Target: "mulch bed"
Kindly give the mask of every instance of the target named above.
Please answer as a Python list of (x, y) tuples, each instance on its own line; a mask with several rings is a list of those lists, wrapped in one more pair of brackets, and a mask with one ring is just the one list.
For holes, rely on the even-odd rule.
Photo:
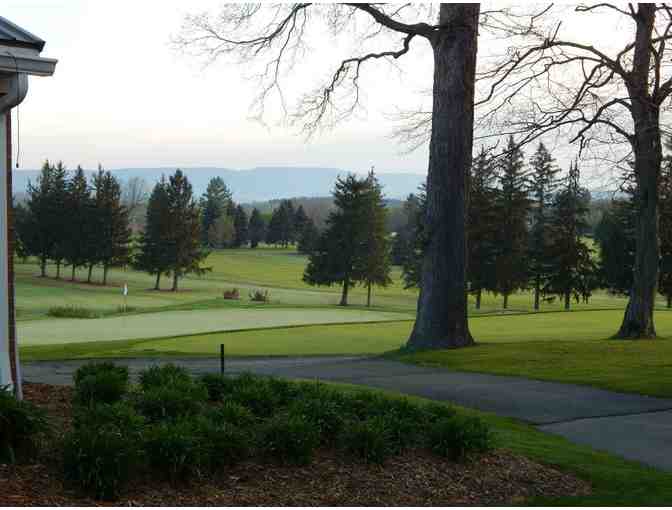
[[(214, 477), (207, 477), (188, 485), (173, 487), (165, 482), (149, 479), (136, 479), (113, 505), (176, 506), (411, 506), (496, 505), (519, 504), (534, 496), (565, 496), (590, 494), (590, 485), (575, 477), (503, 450), (498, 450), (463, 464), (456, 464), (421, 450), (414, 450), (390, 459), (382, 466), (365, 465), (328, 450), (318, 451), (311, 465), (299, 467), (252, 461), (239, 464)], [(59, 455), (56, 447), (58, 436), (42, 456), (40, 462), (15, 466), (0, 464), (0, 506), (89, 506), (105, 504), (85, 497), (73, 489), (64, 486), (59, 468)], [(60, 436), (71, 426), (71, 388), (37, 384), (25, 384), (25, 398), (46, 409), (53, 421), (56, 435)]]

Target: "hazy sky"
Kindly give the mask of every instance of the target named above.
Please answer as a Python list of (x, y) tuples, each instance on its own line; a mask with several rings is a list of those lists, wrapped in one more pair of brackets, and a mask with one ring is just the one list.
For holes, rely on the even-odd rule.
[[(2, 15), (48, 41), (43, 55), (60, 59), (52, 78), (32, 78), (28, 97), (20, 108), (21, 168), (37, 168), (45, 158), (64, 161), (70, 168), (78, 164), (90, 169), (100, 163), (107, 168), (173, 166), (217, 166), (237, 168), (271, 165), (329, 166), (364, 172), (373, 164), (380, 171), (427, 173), (427, 147), (406, 155), (390, 136), (394, 125), (389, 115), (397, 110), (422, 104), (423, 91), (431, 87), (432, 59), (426, 41), (414, 40), (412, 51), (399, 61), (399, 69), (376, 63), (364, 68), (362, 79), (363, 103), (367, 106), (356, 118), (307, 142), (290, 129), (276, 125), (269, 128), (249, 119), (249, 107), (257, 90), (254, 83), (245, 79), (245, 69), (221, 61), (204, 68), (201, 60), (179, 53), (171, 44), (171, 35), (178, 34), (185, 14), (217, 9), (221, 3), (214, 0), (117, 0), (110, 2), (87, 0), (4, 0)], [(331, 75), (340, 57), (360, 53), (347, 36), (335, 38), (321, 33), (311, 36), (314, 46), (287, 81), (289, 91), (305, 92)], [(606, 18), (583, 14), (580, 20), (565, 22), (561, 30), (592, 37), (600, 44), (621, 46), (624, 25), (604, 23)], [(479, 58), (505, 50), (506, 41), (490, 42), (482, 36), (479, 41)], [(558, 148), (559, 162), (565, 167), (576, 148)]]
[[(102, 2), (89, 0), (4, 0), (1, 14), (47, 41), (43, 55), (60, 59), (52, 78), (32, 78), (28, 97), (20, 107), (21, 168), (36, 168), (46, 158), (63, 160), (70, 166), (81, 164), (88, 168), (100, 162), (106, 167), (195, 166), (216, 166), (243, 168), (266, 165), (305, 165), (328, 166), (364, 171), (374, 164), (379, 171), (426, 172), (426, 149), (405, 156), (390, 137), (391, 127), (387, 115), (398, 102), (398, 94), (410, 96), (409, 89), (417, 92), (421, 85), (395, 73), (383, 72), (378, 79), (370, 79), (366, 88), (367, 110), (356, 119), (308, 142), (283, 127), (266, 128), (249, 119), (248, 107), (255, 94), (254, 85), (242, 77), (240, 68), (223, 64), (214, 64), (204, 69), (200, 61), (175, 51), (170, 42), (171, 34), (178, 33), (185, 12), (195, 12), (220, 5), (212, 1), (155, 0)], [(421, 66), (423, 78), (431, 69), (416, 52), (407, 59), (409, 68)], [(374, 64), (370, 71), (381, 69)]]

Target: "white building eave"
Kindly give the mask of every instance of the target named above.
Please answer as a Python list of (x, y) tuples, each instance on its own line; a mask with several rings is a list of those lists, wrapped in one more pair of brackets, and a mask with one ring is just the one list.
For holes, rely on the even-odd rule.
[(15, 73), (32, 75), (41, 76), (49, 76), (53, 75), (57, 61), (56, 59), (17, 54), (13, 51), (4, 53), (2, 51), (4, 48), (0, 44), (0, 73), (16, 74)]

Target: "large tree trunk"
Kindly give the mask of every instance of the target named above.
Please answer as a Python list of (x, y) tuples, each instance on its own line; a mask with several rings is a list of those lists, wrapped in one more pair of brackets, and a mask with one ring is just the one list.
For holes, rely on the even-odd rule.
[(74, 263), (72, 266), (71, 277), (71, 281), (73, 281), (74, 283), (76, 276), (76, 267)]
[(506, 292), (503, 296), (503, 309), (508, 309), (508, 302), (509, 294), (507, 293)]
[(62, 261), (58, 260), (56, 262), (56, 279), (60, 279), (61, 275), (60, 276), (61, 268), (61, 262)]
[(178, 286), (179, 276), (177, 272), (174, 272), (173, 275), (173, 282), (172, 286), (171, 291), (176, 292), (178, 291)]
[(569, 291), (566, 291), (564, 294), (564, 309), (567, 311), (571, 310), (570, 309), (570, 301), (571, 295)]
[(371, 306), (372, 288), (372, 284), (371, 282), (367, 282), (367, 307), (369, 307)]
[(46, 277), (46, 264), (47, 262), (46, 257), (42, 256), (40, 260), (40, 276), (42, 277)]
[(468, 328), (466, 278), (467, 242), (465, 225), (468, 196), (467, 180), (471, 163), (473, 143), (474, 94), (479, 4), (440, 4), (439, 28), (431, 40), (434, 58), (433, 108), (427, 188), (426, 227), (429, 234), (424, 254), (416, 321), (407, 345), (414, 349), (434, 349), (463, 347), (474, 343)]
[(104, 264), (103, 269), (103, 278), (102, 282), (103, 286), (107, 285), (107, 279), (109, 267), (107, 264)]
[(541, 280), (539, 275), (536, 275), (535, 278), (534, 299), (534, 310), (537, 311), (540, 309), (540, 290), (541, 284), (540, 280)]
[(616, 336), (620, 338), (652, 338), (656, 336), (653, 314), (658, 281), (659, 261), (658, 208), (658, 189), (662, 155), (659, 110), (659, 105), (651, 98), (649, 83), (651, 56), (651, 42), (656, 8), (654, 4), (639, 4), (637, 16), (637, 28), (633, 58), (631, 77), (627, 85), (632, 104), (631, 110), (635, 131), (633, 146), (635, 157), (635, 174), (637, 182), (637, 206), (636, 250), (633, 277), (633, 284), (621, 327)]
[(88, 270), (87, 283), (91, 283), (92, 278), (93, 264), (89, 264)]
[(480, 310), (481, 306), (482, 294), (482, 289), (478, 288), (480, 289), (477, 289), (476, 294), (475, 308), (476, 310)]
[(157, 272), (156, 277), (154, 290), (160, 290), (160, 285), (161, 271)]

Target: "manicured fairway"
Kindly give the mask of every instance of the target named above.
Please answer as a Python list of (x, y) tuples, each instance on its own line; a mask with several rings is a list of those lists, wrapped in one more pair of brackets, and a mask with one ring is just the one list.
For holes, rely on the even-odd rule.
[(142, 338), (155, 338), (206, 333), (216, 331), (225, 331), (298, 325), (361, 322), (409, 319), (409, 314), (343, 309), (309, 309), (255, 308), (251, 309), (235, 308), (226, 309), (171, 311), (94, 319), (51, 319), (21, 322), (17, 326), (22, 345), (40, 345), (74, 343), (78, 342), (124, 340)]

